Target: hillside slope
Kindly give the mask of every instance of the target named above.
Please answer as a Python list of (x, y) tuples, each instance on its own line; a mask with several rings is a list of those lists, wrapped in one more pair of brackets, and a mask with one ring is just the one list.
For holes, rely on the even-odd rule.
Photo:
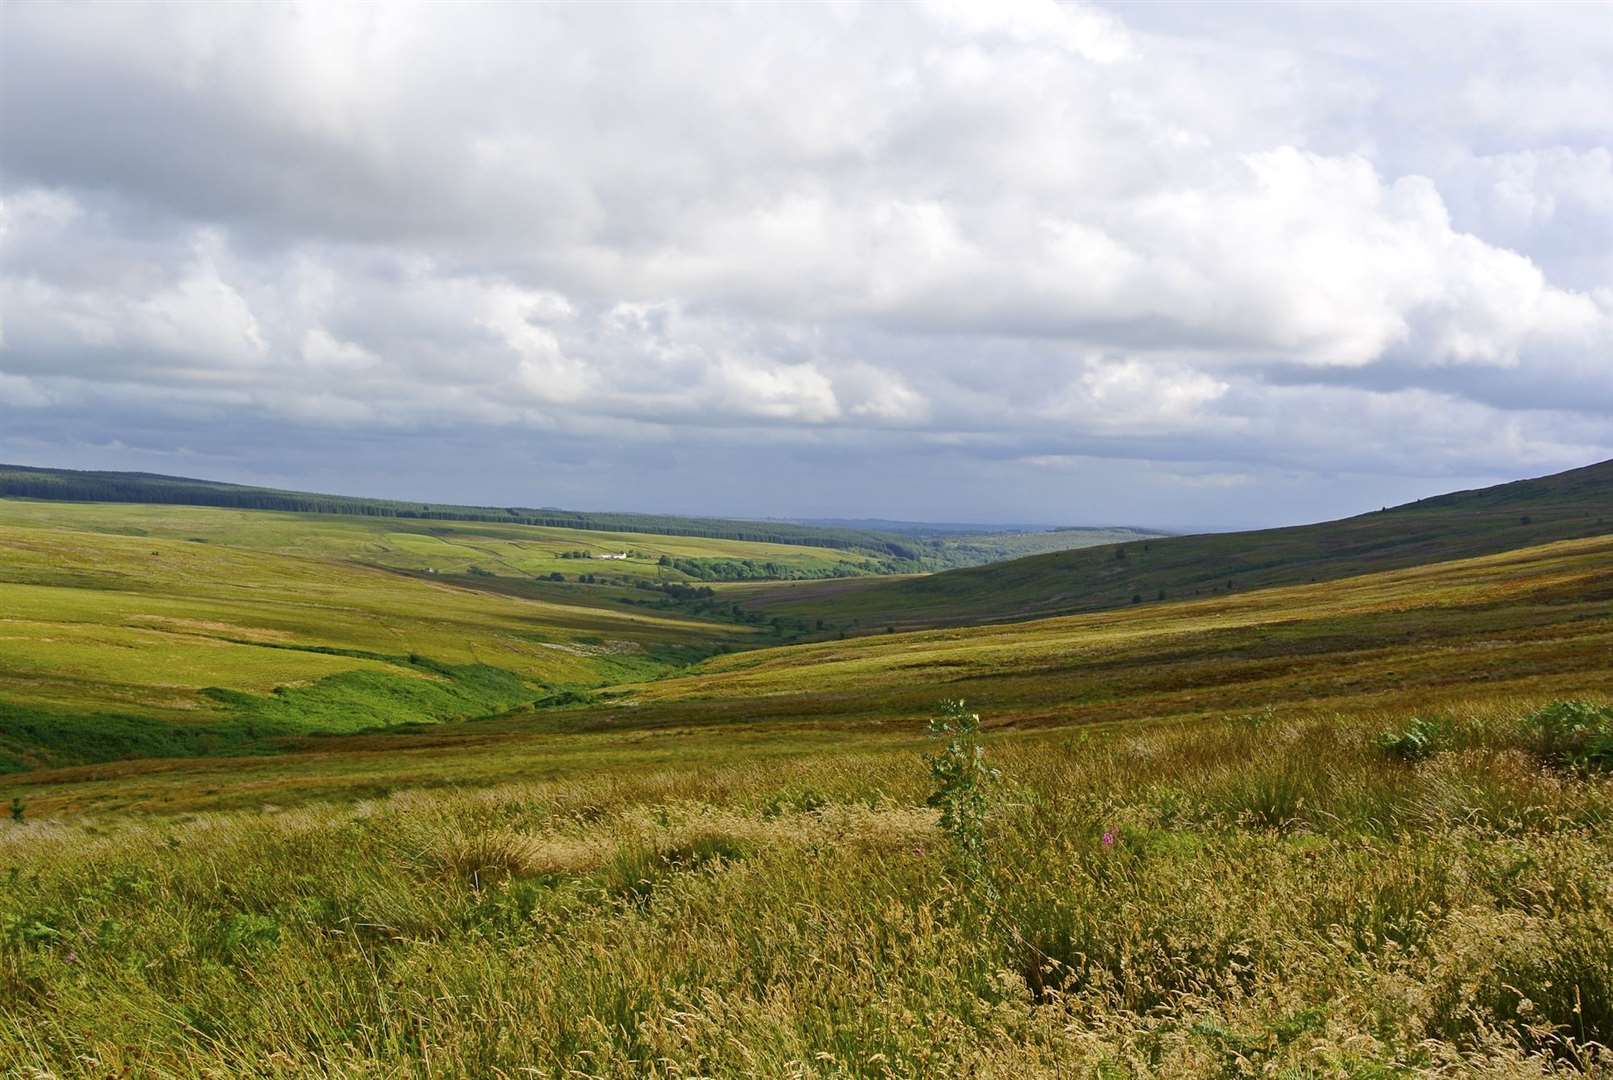
[(712, 657), (687, 674), (606, 692), (608, 699), (632, 706), (607, 719), (610, 725), (806, 721), (914, 729), (939, 698), (967, 698), (1002, 723), (1030, 726), (1161, 719), (1184, 720), (1276, 708), (1319, 714), (1384, 707), (1435, 708), (1445, 695), (1566, 694), (1613, 690), (1613, 673), (1606, 661), (1613, 643), (1613, 535), (1557, 542), (1504, 553), (1355, 576), (1348, 579), (1005, 624), (876, 635)]
[(587, 530), (718, 538), (863, 551), (898, 558), (918, 558), (918, 551), (904, 539), (861, 530), (769, 522), (634, 513), (570, 511), (552, 508), (500, 507), (414, 502), (291, 491), (148, 473), (69, 470), (0, 464), (0, 497), (58, 501), (186, 505), (423, 520), (492, 522)]
[(560, 572), (570, 583), (583, 573), (617, 582), (682, 582), (723, 579), (713, 568), (735, 576), (790, 578), (878, 573), (885, 561), (876, 555), (854, 550), (717, 538), (585, 530), (495, 522), (425, 521), (356, 514), (312, 513), (151, 504), (59, 502), (0, 498), (0, 524), (206, 542), (235, 548), (372, 565), (390, 569), (532, 580)]
[(854, 632), (1004, 622), (1342, 578), (1372, 572), (1478, 556), (1613, 531), (1613, 460), (1554, 475), (1445, 495), (1333, 522), (1255, 531), (1180, 536), (1061, 552), (922, 577), (823, 583), (787, 588), (752, 587), (734, 591), (730, 597), (766, 614), (816, 617)]
[(1553, 697), (1613, 696), (1613, 537), (1600, 537), (1323, 583), (1010, 624), (863, 637), (721, 655), (667, 678), (630, 681), (597, 692), (592, 703), (511, 711), (496, 719), (289, 742), (278, 756), (119, 762), (6, 776), (0, 795), (18, 792), (41, 811), (240, 807), (368, 797), (378, 791), (530, 782), (534, 777), (579, 777), (598, 792), (602, 776), (660, 777), (686, 797), (673, 772), (829, 754), (831, 774), (848, 779), (850, 756), (867, 751), (899, 753), (916, 776), (925, 723), (939, 698), (965, 698), (985, 715), (992, 729), (1086, 752), (1085, 736), (1145, 729), (1201, 732), (1230, 718), (1252, 731), (1275, 714), (1284, 725), (1305, 718), (1335, 729), (1344, 717), (1371, 733), (1415, 715), (1438, 717), (1476, 709), (1521, 712)]
[[(529, 528), (605, 533), (598, 541), (628, 547), (633, 535), (654, 535), (753, 545), (764, 544), (835, 552), (837, 573), (919, 572), (973, 566), (1029, 554), (1146, 538), (1162, 534), (1135, 529), (1102, 527), (1000, 528), (985, 526), (928, 526), (920, 523), (733, 519), (618, 512), (581, 512), (553, 508), (501, 507), (416, 502), (302, 492), (148, 473), (84, 471), (0, 464), (0, 500), (37, 500), (58, 505), (81, 504), (204, 507), (244, 511), (266, 511), (394, 524), (399, 529), (419, 532), (453, 523), (472, 523), (492, 529)], [(723, 576), (695, 574), (702, 580), (726, 580)], [(583, 547), (593, 546), (588, 538), (572, 537)], [(762, 562), (772, 561), (769, 553), (752, 556)]]
[(0, 525), (0, 771), (131, 757), (257, 751), (282, 736), (366, 730), (484, 716), (551, 695), (629, 678), (652, 677), (744, 639), (744, 629), (567, 603), (559, 589), (554, 600), (503, 596), (348, 563), (167, 538)]

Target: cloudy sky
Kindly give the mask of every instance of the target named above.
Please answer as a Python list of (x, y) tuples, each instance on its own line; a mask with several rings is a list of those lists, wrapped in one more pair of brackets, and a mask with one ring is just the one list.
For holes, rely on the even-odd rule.
[(1127, 4), (945, 3), (903, 5), (52, 5), (12, 2), (0, 9), (0, 462), (146, 470), (355, 493), (463, 501), (706, 513), (1222, 527), (1326, 518), (1449, 489), (1559, 470), (1613, 455), (1613, 6)]

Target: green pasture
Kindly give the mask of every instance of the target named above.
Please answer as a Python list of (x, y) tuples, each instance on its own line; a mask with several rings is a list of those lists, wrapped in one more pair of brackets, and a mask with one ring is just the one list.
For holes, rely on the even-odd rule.
[[(865, 571), (876, 566), (876, 558), (865, 553), (795, 545), (712, 538), (610, 532), (482, 522), (433, 521), (185, 506), (108, 503), (75, 503), (0, 499), (0, 525), (54, 529), (205, 542), (239, 549), (438, 573), (463, 574), (478, 570), (495, 575), (526, 578), (561, 573), (571, 580), (585, 573), (632, 580), (688, 581), (690, 577), (658, 564), (661, 557), (769, 562), (801, 573), (831, 572), (840, 567)], [(593, 558), (560, 558), (563, 554), (581, 552)], [(604, 559), (626, 552), (628, 559)]]
[[(1004, 624), (883, 633), (882, 628), (768, 649), (771, 633), (646, 613), (607, 589), (371, 563), (315, 537), (303, 551), (87, 527), (0, 524), (0, 755), (31, 770), (0, 775), (0, 1072), (59, 1077), (373, 1076), (1047, 1078), (1606, 1077), (1613, 1025), (1613, 536), (1570, 539), (1340, 578)], [(980, 845), (968, 856), (938, 818), (926, 722), (942, 699), (964, 699), (983, 715)]]
[(742, 716), (827, 717), (864, 722), (913, 722), (938, 694), (988, 698), (1000, 723), (1057, 724), (1205, 715), (1275, 706), (1311, 711), (1384, 704), (1412, 708), (1476, 684), (1551, 692), (1613, 685), (1613, 537), (1599, 537), (1322, 583), (1010, 624), (864, 636), (716, 657), (686, 675), (617, 691), (643, 718), (658, 709), (687, 720)]
[[(1309, 719), (1341, 714), (1393, 717), (1471, 699), (1477, 687), (1495, 700), (1535, 701), (1613, 689), (1613, 538), (1603, 538), (1308, 586), (1010, 625), (895, 634), (730, 653), (645, 682), (620, 677), (566, 703), (532, 694), (497, 717), (349, 738), (285, 738), (275, 744), (284, 756), (234, 762), (107, 763), (90, 771), (48, 769), (12, 778), (13, 787), (36, 798), (107, 800), (142, 806), (284, 803), (422, 786), (499, 783), (534, 775), (586, 775), (601, 751), (630, 761), (650, 747), (685, 755), (686, 762), (719, 761), (730, 747), (789, 754), (808, 746), (917, 745), (928, 712), (942, 695), (989, 702), (989, 724), (997, 731), (1116, 730), (1139, 724), (1176, 726), (1274, 710)], [(572, 750), (585, 763), (560, 769)]]
[[(36, 527), (0, 526), (0, 757), (15, 765), (71, 761), (160, 748), (166, 751), (237, 745), (248, 728), (261, 735), (318, 730), (346, 731), (500, 711), (562, 689), (655, 675), (743, 639), (744, 630), (597, 606), (494, 594), (364, 566), (188, 540)], [(153, 726), (193, 730), (182, 747), (153, 743)]]

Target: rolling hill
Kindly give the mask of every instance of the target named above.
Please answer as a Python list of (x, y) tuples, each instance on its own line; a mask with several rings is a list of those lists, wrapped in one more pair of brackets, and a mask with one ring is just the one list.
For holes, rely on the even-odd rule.
[[(256, 752), (299, 738), (493, 716), (532, 704), (664, 676), (717, 652), (876, 630), (1016, 621), (1125, 607), (1127, 617), (1106, 616), (1101, 633), (1123, 641), (1135, 613), (1183, 633), (1187, 609), (1158, 600), (1234, 603), (1257, 590), (1419, 567), (1604, 533), (1613, 512), (1613, 463), (1561, 475), (1446, 496), (1334, 523), (1248, 533), (1142, 539), (928, 576), (858, 577), (705, 587), (700, 576), (718, 567), (800, 577), (877, 571), (881, 557), (863, 551), (718, 538), (581, 530), (498, 521), (464, 521), (200, 506), (0, 500), (0, 768), (19, 769), (126, 757)], [(776, 686), (759, 714), (817, 715), (841, 666), (821, 663), (836, 643), (763, 655), (787, 669), (809, 672), (813, 690), (801, 697)], [(1012, 681), (1002, 638), (965, 646), (971, 656), (992, 658), (978, 677)], [(898, 680), (857, 689), (858, 707), (882, 713)], [(919, 674), (914, 642), (902, 640), (903, 669)], [(701, 715), (757, 706), (748, 693)], [(1006, 647), (1036, 656), (1027, 640)], [(735, 671), (763, 661), (731, 659)]]
[(858, 550), (722, 538), (573, 529), (499, 522), (402, 519), (358, 514), (315, 513), (146, 504), (60, 502), (0, 499), (0, 524), (205, 542), (264, 552), (347, 561), (405, 571), (534, 581), (559, 572), (571, 584), (583, 573), (622, 584), (723, 579), (719, 567), (732, 579), (752, 575), (789, 579), (877, 573), (886, 561), (878, 555)]
[[(587, 588), (558, 584), (529, 596), (511, 596), (428, 574), (408, 575), (342, 558), (343, 554), (375, 555), (364, 532), (299, 528), (294, 516), (183, 508), (163, 510), (169, 530), (243, 531), (273, 551), (166, 534), (149, 518), (121, 516), (121, 531), (109, 531), (105, 508), (72, 507), (94, 530), (14, 523), (38, 505), (2, 503), (0, 517), (0, 771), (141, 756), (173, 756), (272, 749), (277, 739), (487, 716), (552, 695), (667, 671), (741, 642), (755, 631), (603, 605)], [(439, 559), (449, 568), (467, 556), (446, 542), (421, 539), (419, 551), (399, 542), (387, 550), (417, 566)]]
[(607, 540), (619, 542), (623, 536), (645, 534), (824, 549), (847, 554), (837, 568), (840, 573), (907, 572), (969, 566), (1039, 551), (1058, 550), (1154, 535), (1140, 530), (1080, 527), (1004, 529), (986, 526), (938, 527), (892, 522), (745, 520), (637, 513), (569, 511), (550, 507), (496, 507), (392, 500), (302, 492), (148, 473), (71, 470), (0, 464), (0, 498), (79, 503), (210, 507), (422, 523), (461, 522), (609, 533)]
[[(1201, 725), (1268, 714), (1330, 722), (1346, 716), (1369, 725), (1481, 705), (1497, 708), (1589, 693), (1613, 697), (1613, 537), (1596, 537), (1325, 582), (1008, 624), (950, 628), (731, 652), (661, 676), (642, 654), (618, 653), (615, 683), (566, 705), (531, 707), (534, 691), (496, 717), (371, 731), (332, 730), (316, 739), (282, 737), (275, 756), (112, 762), (85, 768), (45, 768), (5, 778), (38, 806), (237, 806), (354, 797), (407, 787), (520, 782), (539, 772), (585, 775), (604, 769), (701, 767), (702, 762), (849, 753), (854, 749), (921, 746), (923, 721), (940, 697), (964, 697), (982, 710), (995, 732), (1027, 736)], [(406, 633), (450, 662), (476, 655), (539, 676), (514, 653), (530, 649), (508, 621), (521, 610), (480, 609), (469, 595), (463, 604), (412, 624), (391, 613), (374, 634)], [(216, 648), (229, 633), (223, 625), (127, 624), (115, 608), (86, 631), (164, 633), (178, 646), (193, 642), (173, 663), (297, 663), (298, 653), (229, 654)], [(698, 629), (661, 622), (597, 629), (655, 650)], [(378, 648), (356, 619), (345, 617), (317, 637), (305, 629), (289, 640), (322, 640)], [(249, 620), (253, 610), (199, 597), (188, 603), (200, 618)], [(557, 650), (552, 662), (577, 665), (581, 678), (608, 653)], [(164, 671), (154, 667), (130, 693), (137, 699), (163, 691)], [(280, 616), (319, 618), (331, 606), (326, 599)], [(478, 631), (460, 617), (499, 614), (505, 621)], [(24, 677), (0, 672), (0, 695), (17, 690)], [(415, 593), (369, 601), (384, 611)], [(310, 653), (312, 660), (340, 662), (342, 657)], [(139, 593), (124, 604), (152, 603)], [(503, 640), (501, 654), (481, 651)]]
[[(351, 550), (352, 534), (312, 531), (296, 516), (187, 508), (168, 530), (213, 520), (209, 542), (159, 535), (161, 512), (117, 531), (0, 525), (0, 759), (35, 768), (0, 776), (0, 854), (10, 872), (0, 905), (0, 1074), (175, 1076), (380, 1074), (587, 1075), (1106, 1076), (1121, 1053), (1139, 1076), (1594, 1076), (1613, 1028), (1613, 778), (1579, 747), (1613, 732), (1613, 536), (1586, 537), (1345, 577), (1022, 622), (865, 636), (713, 656), (729, 628), (508, 596), (306, 553)], [(939, 698), (965, 698), (986, 720), (974, 747), (980, 861), (935, 810), (952, 750), (923, 732)], [(1573, 527), (1529, 489), (1484, 496), (1480, 512)]]
[(495, 507), (392, 500), (301, 492), (137, 472), (85, 471), (0, 464), (0, 497), (71, 501), (205, 506), (436, 521), (497, 522), (585, 530), (706, 537), (878, 552), (897, 558), (915, 558), (917, 553), (900, 538), (861, 530), (793, 524), (651, 514), (571, 511), (553, 508)]
[(832, 722), (872, 727), (912, 725), (943, 696), (979, 701), (1000, 724), (1035, 727), (1148, 720), (1196, 720), (1271, 707), (1317, 715), (1362, 711), (1389, 702), (1429, 707), (1454, 689), (1469, 696), (1478, 685), (1489, 693), (1613, 691), (1613, 618), (1613, 536), (1600, 536), (1307, 584), (1009, 623), (873, 635), (717, 656), (676, 677), (605, 691), (604, 699), (624, 705), (610, 723)]
[(767, 615), (801, 617), (808, 614), (854, 632), (1004, 622), (1343, 578), (1366, 573), (1502, 552), (1560, 540), (1613, 532), (1613, 460), (1554, 475), (1436, 497), (1337, 521), (1267, 530), (1167, 537), (1060, 552), (926, 576), (735, 588), (726, 597)]

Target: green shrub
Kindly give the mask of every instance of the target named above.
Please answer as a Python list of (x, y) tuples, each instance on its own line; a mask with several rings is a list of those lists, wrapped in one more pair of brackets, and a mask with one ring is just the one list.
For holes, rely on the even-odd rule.
[(988, 785), (999, 778), (999, 771), (986, 764), (980, 737), (980, 719), (959, 699), (941, 701), (938, 714), (930, 720), (931, 735), (947, 739), (947, 744), (929, 759), (934, 788), (926, 804), (941, 811), (939, 826), (950, 839), (964, 869), (975, 874), (985, 867), (985, 826), (988, 810)]
[(1424, 760), (1436, 753), (1447, 734), (1444, 725), (1437, 721), (1414, 716), (1403, 729), (1383, 731), (1377, 739), (1377, 747), (1386, 755), (1397, 760), (1411, 762)]
[(282, 929), (277, 919), (268, 914), (243, 912), (229, 915), (202, 933), (196, 944), (199, 954), (227, 963), (239, 961), (256, 949), (274, 944), (280, 940)]
[(1585, 700), (1563, 700), (1544, 706), (1528, 717), (1527, 722), (1535, 742), (1535, 751), (1550, 763), (1577, 768), (1613, 769), (1613, 707), (1599, 706)]
[(586, 690), (566, 689), (549, 694), (532, 702), (535, 708), (544, 709), (595, 705), (602, 699), (597, 695)]

